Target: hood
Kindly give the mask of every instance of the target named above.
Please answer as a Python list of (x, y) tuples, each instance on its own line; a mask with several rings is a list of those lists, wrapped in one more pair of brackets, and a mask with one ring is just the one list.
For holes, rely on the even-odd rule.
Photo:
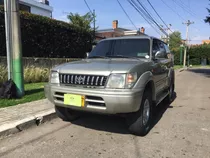
[(93, 74), (102, 75), (108, 75), (111, 73), (125, 73), (127, 72), (135, 66), (141, 64), (145, 63), (145, 59), (85, 59), (83, 60), (77, 61), (63, 64), (56, 67), (52, 70), (56, 70), (60, 73), (75, 74), (90, 74), (95, 75)]

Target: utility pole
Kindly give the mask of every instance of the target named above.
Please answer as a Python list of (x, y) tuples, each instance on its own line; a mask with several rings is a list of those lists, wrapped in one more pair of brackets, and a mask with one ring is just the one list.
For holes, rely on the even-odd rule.
[(96, 22), (95, 17), (95, 8), (93, 11), (94, 23), (94, 38), (95, 36), (96, 29), (95, 26), (95, 20)]
[(6, 42), (7, 58), (7, 63), (8, 75), (8, 79), (11, 79), (12, 77), (12, 65), (11, 50), (11, 40), (12, 42), (11, 35), (11, 22), (10, 24), (11, 20), (11, 1), (9, 0), (4, 0), (4, 4), (5, 16), (5, 28)]
[(169, 35), (170, 27), (173, 25), (169, 24), (167, 30), (168, 38), (167, 36), (168, 42), (168, 46), (169, 48), (170, 36)]
[(194, 22), (191, 22), (189, 19), (187, 22), (183, 22), (183, 25), (184, 23), (187, 27), (186, 28), (186, 40), (185, 44), (184, 57), (183, 67), (186, 67), (186, 61), (187, 49), (189, 42), (188, 44), (189, 38), (189, 34), (188, 36), (189, 30), (189, 26), (192, 24), (194, 24)]
[(13, 75), (13, 79), (16, 85), (17, 91), (17, 97), (22, 98), (20, 97), (24, 96), (24, 92), (23, 75), (22, 57), (22, 48), (21, 37), (20, 24), (19, 7), (19, 0), (12, 0), (11, 3), (11, 27), (12, 47), (11, 46), (12, 54)]
[(169, 35), (170, 27), (173, 25), (169, 24), (167, 28), (163, 28), (163, 26), (161, 24), (162, 29), (161, 27), (161, 32), (163, 30), (167, 31), (167, 37), (166, 37), (168, 45), (169, 47), (169, 42), (170, 40)]
[(95, 22), (96, 21), (95, 18), (95, 8), (93, 11), (93, 20), (94, 30), (94, 34), (93, 38), (94, 36), (94, 42), (95, 40), (95, 35), (96, 31)]

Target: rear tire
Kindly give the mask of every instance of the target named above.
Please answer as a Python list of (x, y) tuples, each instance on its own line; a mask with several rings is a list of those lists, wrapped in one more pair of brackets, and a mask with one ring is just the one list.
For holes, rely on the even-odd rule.
[[(129, 130), (132, 134), (140, 136), (146, 136), (149, 131), (151, 127), (153, 111), (152, 96), (151, 92), (148, 90), (146, 90), (143, 95), (143, 96), (139, 111), (136, 112), (128, 115), (127, 120), (126, 120), (129, 127)], [(149, 107), (149, 111), (148, 109)]]
[(79, 117), (78, 113), (77, 113), (74, 111), (68, 108), (63, 107), (55, 106), (55, 110), (58, 117), (60, 118), (64, 121), (72, 121), (78, 119)]

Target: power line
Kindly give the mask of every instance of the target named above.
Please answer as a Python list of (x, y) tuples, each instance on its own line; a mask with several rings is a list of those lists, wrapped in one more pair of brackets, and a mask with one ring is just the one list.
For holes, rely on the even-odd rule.
[(95, 15), (95, 10), (93, 10), (93, 13), (89, 6), (86, 0), (84, 0), (84, 1), (86, 5), (93, 17), (93, 29), (94, 33), (93, 31), (94, 35), (94, 40), (95, 38), (96, 29), (95, 22), (96, 24)]
[(151, 15), (143, 5), (139, 0), (137, 0), (137, 1), (143, 9), (143, 11), (141, 8), (141, 10), (146, 16), (147, 14), (147, 18), (148, 17), (154, 22), (152, 23), (156, 23), (155, 24), (164, 34), (168, 36), (168, 34), (163, 30), (162, 30), (161, 26), (157, 23)]
[[(147, 11), (153, 18), (156, 22), (160, 24), (161, 23), (158, 18), (156, 18), (147, 8)], [(146, 8), (145, 3), (144, 5), (142, 1), (141, 0), (142, 7), (143, 5), (145, 9)]]
[[(183, 6), (183, 9), (190, 12), (191, 15), (191, 13), (193, 14), (196, 15), (193, 11), (193, 10), (191, 10), (191, 8), (188, 5), (190, 5), (190, 3), (189, 0), (188, 0), (188, 5), (183, 2), (182, 0), (179, 0), (179, 1), (175, 0), (177, 4), (178, 3), (180, 6)], [(173, 0), (174, 1), (174, 0)]]
[[(158, 16), (164, 24), (168, 30), (172, 33), (174, 32), (169, 28), (171, 27), (168, 27), (168, 26), (164, 20), (163, 20), (154, 7), (149, 0), (146, 1), (150, 4), (150, 5), (154, 11)], [(168, 32), (168, 34), (169, 34), (169, 33)]]
[(132, 5), (135, 10), (143, 17), (145, 21), (147, 21), (149, 25), (160, 35), (160, 34), (157, 30), (151, 23), (150, 21), (148, 21), (149, 20), (145, 17), (144, 16), (142, 13), (143, 12), (140, 12), (138, 8), (132, 3), (134, 1), (131, 2), (130, 0), (126, 0), (131, 4), (129, 5)]
[(178, 13), (171, 7), (163, 0), (161, 0), (164, 4), (176, 14), (183, 20), (185, 21), (185, 19)]
[(163, 22), (166, 27), (169, 27), (167, 25), (158, 13), (150, 2), (149, 0), (147, 0), (147, 1), (151, 7), (158, 16), (162, 22)]
[(141, 12), (145, 17), (149, 19), (152, 23), (156, 25), (159, 29), (161, 31), (166, 35), (168, 34), (163, 30), (161, 30), (161, 27), (154, 19), (149, 13), (146, 9), (141, 3), (141, 2), (137, 0), (138, 2), (141, 6), (141, 7), (135, 2), (133, 1), (135, 0), (132, 0), (132, 1)]
[(136, 29), (137, 30), (138, 29), (129, 16), (119, 1), (120, 0), (117, 0), (118, 3), (125, 14), (131, 23)]
[[(172, 1), (178, 6), (183, 9), (183, 11), (187, 12), (189, 14), (194, 18), (195, 18), (200, 21), (200, 20), (195, 13), (188, 8), (187, 5), (186, 5), (183, 3), (179, 2), (175, 0)], [(203, 21), (202, 22), (203, 24)]]
[(94, 15), (88, 4), (86, 0), (84, 0), (85, 3), (87, 7), (91, 13), (93, 15)]
[(152, 25), (154, 25), (153, 20), (152, 22), (151, 17), (148, 16), (140, 6), (138, 6), (138, 4), (133, 0), (131, 0), (132, 4), (137, 10), (140, 14), (153, 28), (154, 30), (155, 28), (156, 32), (158, 32), (159, 35), (160, 33), (156, 30), (156, 28)]

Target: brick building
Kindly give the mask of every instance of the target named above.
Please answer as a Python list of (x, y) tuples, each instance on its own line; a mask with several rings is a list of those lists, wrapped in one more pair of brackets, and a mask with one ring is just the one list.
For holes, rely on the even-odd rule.
[(100, 40), (104, 38), (117, 37), (123, 36), (136, 35), (145, 35), (145, 28), (142, 27), (140, 30), (131, 30), (124, 28), (118, 27), (118, 20), (114, 20), (112, 23), (112, 28), (97, 30), (96, 35), (96, 41)]

